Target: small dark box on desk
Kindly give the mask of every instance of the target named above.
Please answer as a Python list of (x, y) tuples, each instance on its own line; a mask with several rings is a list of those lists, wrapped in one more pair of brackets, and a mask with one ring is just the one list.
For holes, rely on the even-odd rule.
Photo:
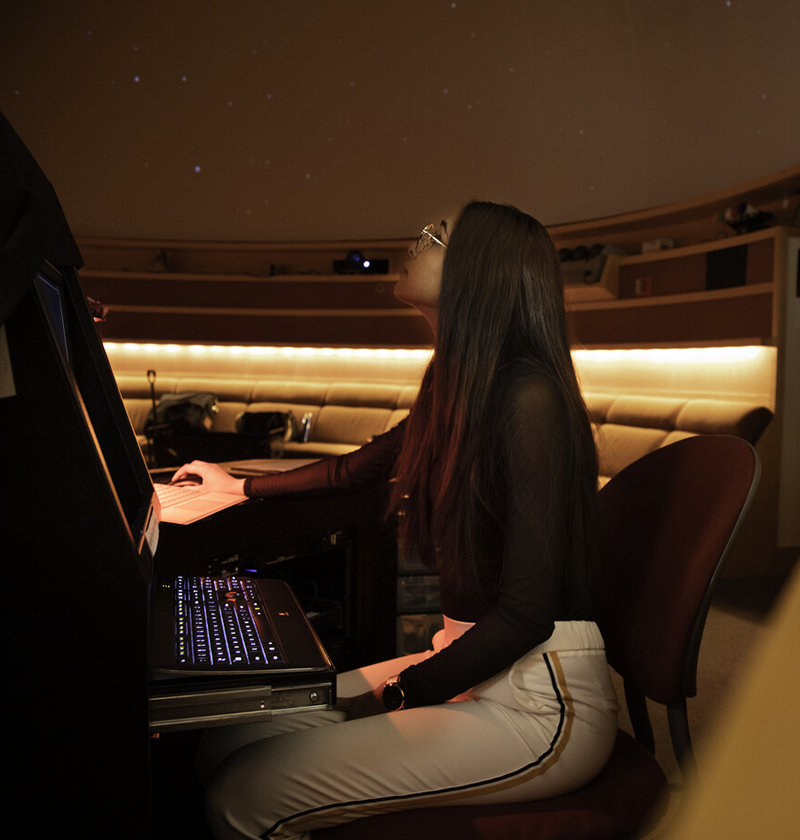
[(712, 290), (745, 286), (746, 276), (748, 248), (747, 244), (734, 247), (711, 251), (706, 254), (706, 290)]

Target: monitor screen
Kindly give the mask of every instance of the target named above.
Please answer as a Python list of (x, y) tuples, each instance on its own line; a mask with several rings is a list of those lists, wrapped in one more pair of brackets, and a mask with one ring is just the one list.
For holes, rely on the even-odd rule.
[(53, 334), (66, 362), (70, 365), (69, 345), (62, 289), (62, 283), (61, 278), (52, 267), (45, 265), (37, 272), (35, 281)]
[(59, 271), (46, 263), (37, 274), (36, 285), (56, 343), (60, 347), (78, 395), (83, 404), (99, 454), (138, 553), (142, 551), (146, 541), (153, 555), (157, 542), (157, 520), (152, 514), (154, 490), (145, 462), (126, 412), (110, 366), (87, 304), (76, 271), (70, 268)]

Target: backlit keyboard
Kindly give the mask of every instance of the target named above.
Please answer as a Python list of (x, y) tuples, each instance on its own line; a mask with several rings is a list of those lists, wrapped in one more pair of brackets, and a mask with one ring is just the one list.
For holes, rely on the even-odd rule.
[(178, 663), (200, 665), (253, 665), (266, 667), (283, 665), (283, 656), (275, 639), (260, 637), (257, 620), (262, 628), (267, 626), (265, 609), (260, 597), (256, 581), (250, 578), (224, 577), (191, 577), (177, 576), (175, 583), (176, 657)]

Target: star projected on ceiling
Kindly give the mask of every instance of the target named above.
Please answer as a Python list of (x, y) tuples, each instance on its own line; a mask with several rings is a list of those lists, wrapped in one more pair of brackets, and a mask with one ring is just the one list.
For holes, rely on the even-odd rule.
[[(674, 149), (694, 152), (685, 178), (703, 177), (708, 157), (724, 162), (726, 137), (758, 159), (779, 140), (775, 127), (786, 110), (788, 80), (777, 89), (765, 66), (753, 60), (759, 37), (751, 4), (715, 0), (691, 5), (685, 26), (624, 3), (586, 4), (582, 16), (516, 0), (500, 0), (490, 9), (483, 0), (430, 0), (386, 5), (372, 19), (354, 13), (364, 5), (357, 0), (328, 3), (300, 0), (293, 7), (242, 0), (237, 15), (216, 4), (198, 6), (190, 17), (172, 0), (160, 0), (158, 26), (145, 12), (148, 7), (102, 0), (75, 0), (69, 9), (31, 0), (14, 8), (17, 37), (0, 34), (8, 67), (0, 84), (0, 106), (22, 115), (40, 113), (42, 101), (73, 137), (55, 156), (76, 170), (74, 194), (94, 180), (109, 197), (114, 187), (147, 195), (130, 212), (179, 224), (182, 201), (243, 238), (278, 229), (293, 213), (324, 229), (349, 222), (338, 209), (344, 195), (364, 207), (357, 228), (380, 216), (379, 205), (441, 204), (479, 194), (516, 202), (537, 213), (562, 201), (561, 218), (602, 214), (665, 200), (675, 178), (663, 174)], [(769, 0), (769, 8), (784, 10), (769, 31), (788, 38), (797, 33), (797, 0)], [(52, 71), (42, 69), (43, 55), (15, 45), (34, 33), (55, 57)], [(568, 193), (592, 196), (586, 205), (568, 204)], [(701, 133), (691, 131), (688, 112), (704, 121)], [(616, 206), (625, 188), (641, 197)]]

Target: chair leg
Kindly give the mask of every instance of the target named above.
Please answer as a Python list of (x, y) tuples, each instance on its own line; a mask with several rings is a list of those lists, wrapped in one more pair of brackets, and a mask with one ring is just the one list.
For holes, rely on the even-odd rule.
[(675, 755), (685, 779), (687, 774), (696, 775), (697, 767), (692, 745), (689, 727), (686, 700), (685, 698), (668, 705), (667, 709), (669, 728)]
[(631, 686), (626, 681), (624, 685), (626, 704), (636, 738), (651, 754), (655, 754), (655, 741), (647, 708), (645, 695)]

